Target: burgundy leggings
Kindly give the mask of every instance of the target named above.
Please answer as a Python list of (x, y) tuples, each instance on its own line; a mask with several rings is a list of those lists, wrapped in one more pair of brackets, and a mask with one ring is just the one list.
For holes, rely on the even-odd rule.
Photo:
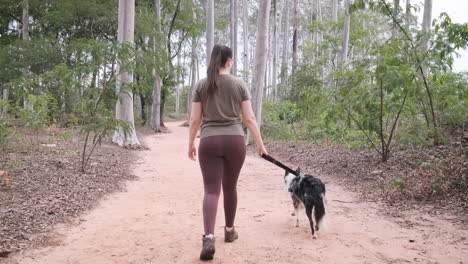
[(237, 205), (237, 182), (239, 174), (244, 162), (246, 153), (245, 141), (244, 136), (236, 136), (224, 135), (222, 136), (211, 136), (201, 139), (199, 147), (199, 161), (203, 177), (204, 187), (203, 214), (205, 235), (214, 234), (214, 229), (219, 197), (222, 184), (224, 199), (225, 223), (227, 227), (233, 227)]

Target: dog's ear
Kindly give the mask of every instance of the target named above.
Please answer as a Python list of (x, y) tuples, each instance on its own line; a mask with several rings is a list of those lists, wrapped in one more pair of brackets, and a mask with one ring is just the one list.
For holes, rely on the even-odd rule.
[(298, 176), (302, 175), (301, 174), (301, 170), (299, 166), (296, 170), (297, 177)]
[(288, 174), (288, 171), (286, 169), (285, 172), (284, 176), (285, 178)]

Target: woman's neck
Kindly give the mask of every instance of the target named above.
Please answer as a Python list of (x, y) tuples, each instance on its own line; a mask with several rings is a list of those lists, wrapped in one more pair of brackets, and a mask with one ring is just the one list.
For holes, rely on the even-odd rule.
[(219, 73), (222, 74), (228, 74), (231, 72), (227, 69), (223, 68), (224, 69), (220, 69)]

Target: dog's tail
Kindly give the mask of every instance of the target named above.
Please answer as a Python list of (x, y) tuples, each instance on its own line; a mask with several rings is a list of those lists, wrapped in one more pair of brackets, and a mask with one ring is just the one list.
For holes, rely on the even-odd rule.
[(322, 230), (327, 228), (326, 227), (325, 218), (326, 210), (325, 206), (326, 206), (325, 192), (321, 192), (316, 198), (314, 212), (315, 219), (317, 222), (318, 227)]

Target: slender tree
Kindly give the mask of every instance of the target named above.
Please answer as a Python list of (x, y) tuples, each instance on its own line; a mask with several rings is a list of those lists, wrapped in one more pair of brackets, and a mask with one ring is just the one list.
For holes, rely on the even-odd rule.
[[(187, 99), (187, 108), (188, 118), (190, 122), (191, 112), (191, 107), (192, 95), (197, 79), (197, 45), (196, 36), (193, 32), (191, 39), (191, 84), (188, 92)], [(192, 6), (193, 10), (192, 15), (193, 21), (197, 21), (196, 11), (195, 13), (196, 0), (192, 0)]]
[(292, 54), (292, 76), (295, 73), (297, 65), (297, 56), (298, 36), (298, 22), (299, 24), (298, 17), (298, 0), (294, 0), (293, 7), (293, 35)]
[(348, 56), (349, 37), (350, 33), (350, 0), (345, 0), (345, 14), (344, 18), (343, 35), (341, 51), (341, 58), (340, 60), (341, 64), (345, 64), (347, 60)]
[(243, 67), (243, 69), (246, 75), (248, 74), (250, 68), (249, 53), (249, 38), (248, 29), (249, 25), (248, 12), (248, 0), (243, 0), (242, 8), (243, 12), (243, 50), (244, 48), (243, 55), (244, 62)]
[(235, 76), (237, 73), (237, 34), (237, 27), (238, 15), (237, 6), (238, 0), (230, 0), (230, 34), (231, 48), (233, 52), (233, 61), (232, 72)]
[(428, 48), (429, 37), (427, 35), (430, 31), (431, 30), (432, 10), (432, 0), (425, 0), (424, 3), (424, 8), (422, 26), (422, 31), (425, 35), (426, 34), (423, 38), (422, 44), (421, 46), (423, 54), (427, 52)]
[[(25, 0), (23, 1), (22, 20), (22, 24), (21, 37), (23, 41), (28, 41), (30, 40), (29, 29), (29, 0)], [(25, 86), (24, 89), (25, 94), (23, 99), (24, 107), (24, 108), (31, 109), (32, 111), (32, 106), (29, 101), (27, 96), (28, 92)], [(26, 76), (29, 72), (29, 67), (23, 68), (23, 72)]]
[(176, 89), (176, 93), (175, 112), (176, 116), (179, 116), (180, 112), (180, 95), (181, 85), (183, 85), (182, 80), (183, 80), (182, 73), (182, 68), (183, 66), (181, 62), (181, 55), (180, 53), (178, 57), (177, 55), (177, 59), (178, 71), (176, 77), (176, 81), (177, 81), (175, 89)]
[[(133, 95), (132, 90), (127, 86), (132, 84), (133, 80), (132, 73), (126, 70), (121, 70), (119, 64), (118, 74), (116, 80), (116, 88), (118, 92), (118, 98), (116, 104), (116, 119), (128, 122), (130, 127), (129, 131), (125, 131), (121, 126), (116, 130), (114, 135), (112, 141), (120, 146), (137, 146), (140, 144), (135, 130), (133, 106)], [(135, 7), (135, 0), (119, 0), (118, 27), (118, 41), (121, 43), (128, 43), (133, 44), (134, 40), (134, 29)]]
[(405, 21), (407, 25), (411, 24), (411, 0), (406, 0), (406, 6)]
[(211, 54), (214, 44), (214, 0), (207, 0), (206, 2), (206, 6), (207, 26), (207, 33), (206, 31), (207, 36), (206, 61), (206, 65), (209, 65)]
[(256, 39), (255, 55), (254, 62), (254, 67), (252, 83), (252, 95), (253, 109), (257, 119), (258, 124), (261, 125), (262, 121), (261, 122), (262, 104), (263, 96), (265, 85), (265, 75), (267, 55), (268, 35), (269, 22), (270, 10), (270, 0), (260, 0), (259, 5)]
[(274, 102), (277, 98), (277, 63), (278, 51), (277, 47), (278, 37), (278, 31), (277, 27), (279, 18), (279, 14), (277, 6), (278, 6), (277, 0), (272, 0), (273, 2), (273, 12), (274, 16), (273, 23), (273, 28), (272, 49), (272, 84), (273, 100)]
[[(154, 78), (153, 85), (152, 102), (151, 113), (152, 111), (151, 126), (156, 133), (161, 132), (161, 91), (162, 81), (160, 76), (156, 69), (153, 69), (153, 74)], [(161, 33), (161, 14), (160, 16), (161, 5), (160, 0), (154, 0), (154, 11), (156, 23), (156, 31)], [(153, 46), (154, 52), (156, 52), (156, 45), (158, 45), (158, 41), (157, 37), (154, 37)]]
[(282, 40), (282, 54), (281, 71), (280, 76), (281, 74), (281, 82), (282, 86), (286, 86), (287, 84), (288, 76), (288, 58), (289, 36), (289, 1), (285, 1), (282, 12), (282, 35), (283, 33)]
[[(400, 4), (400, 0), (394, 0), (394, 5), (393, 10), (395, 18), (396, 17), (398, 17), (399, 13)], [(396, 25), (393, 25), (392, 33), (392, 37), (395, 38), (397, 36), (398, 32), (399, 29), (398, 29)]]
[(332, 21), (337, 22), (338, 20), (338, 0), (331, 0), (332, 3), (331, 18)]

